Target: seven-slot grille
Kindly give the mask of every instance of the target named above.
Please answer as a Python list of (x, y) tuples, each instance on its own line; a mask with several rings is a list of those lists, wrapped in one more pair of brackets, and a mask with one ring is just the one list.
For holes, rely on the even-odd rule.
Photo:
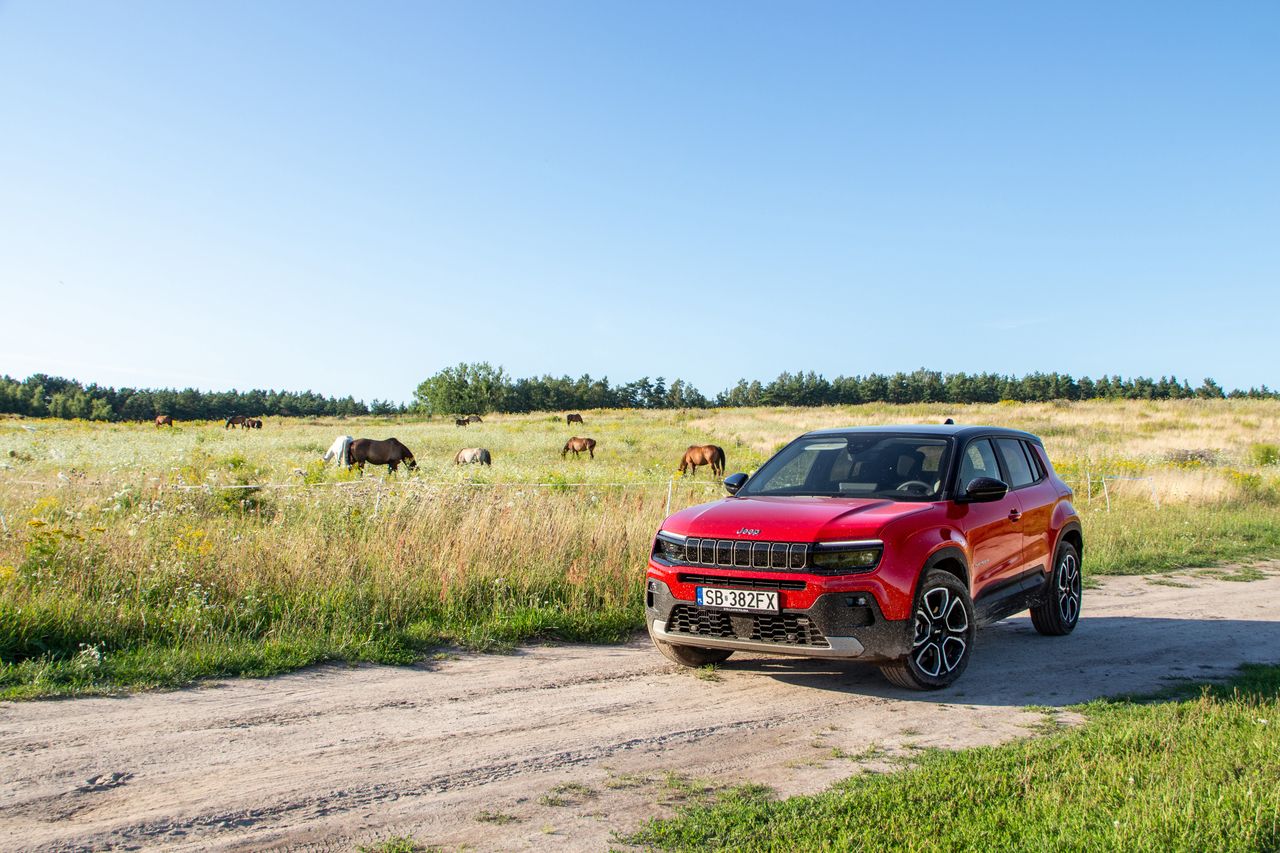
[(689, 538), (684, 540), (682, 559), (679, 544), (676, 549), (676, 560), (687, 565), (720, 567), (785, 570), (802, 570), (808, 567), (810, 546), (805, 543), (765, 542), (738, 540)]

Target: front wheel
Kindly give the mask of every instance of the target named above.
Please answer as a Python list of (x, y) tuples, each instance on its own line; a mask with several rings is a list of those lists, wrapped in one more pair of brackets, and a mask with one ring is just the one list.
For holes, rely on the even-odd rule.
[(704, 648), (670, 643), (650, 636), (656, 648), (668, 659), (683, 666), (694, 668), (722, 662), (730, 657), (734, 651), (727, 649), (718, 649)]
[(906, 689), (931, 690), (947, 687), (960, 677), (968, 663), (976, 634), (976, 620), (971, 600), (965, 584), (952, 574), (935, 570), (927, 573), (920, 583), (913, 620), (912, 648), (906, 656), (881, 667), (882, 674), (891, 682)]
[(1054, 568), (1044, 602), (1031, 610), (1032, 624), (1041, 635), (1060, 636), (1071, 633), (1078, 622), (1082, 603), (1082, 578), (1079, 554), (1074, 545), (1064, 541), (1058, 548)]

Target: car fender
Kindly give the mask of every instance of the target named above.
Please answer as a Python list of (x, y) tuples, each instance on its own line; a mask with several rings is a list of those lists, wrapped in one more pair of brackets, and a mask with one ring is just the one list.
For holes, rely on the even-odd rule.
[(1050, 528), (1052, 532), (1053, 552), (1055, 554), (1064, 534), (1072, 530), (1079, 535), (1081, 543), (1083, 543), (1083, 530), (1078, 515), (1069, 501), (1062, 500), (1055, 506), (1051, 517)]

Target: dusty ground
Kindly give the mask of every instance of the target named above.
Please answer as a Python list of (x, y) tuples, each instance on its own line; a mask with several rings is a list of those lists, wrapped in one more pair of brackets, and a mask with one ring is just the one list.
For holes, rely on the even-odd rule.
[[(868, 666), (736, 656), (709, 680), (675, 668), (640, 640), (623, 647), (535, 647), (510, 656), (465, 655), (412, 668), (324, 667), (273, 679), (219, 682), (195, 689), (109, 698), (0, 704), (0, 850), (69, 850), (118, 848), (342, 850), (402, 833), (449, 848), (601, 850), (610, 845), (612, 834), (668, 810), (684, 794), (668, 773), (723, 783), (754, 782), (772, 786), (782, 795), (814, 791), (857, 771), (925, 746), (964, 747), (1024, 736), (1045, 717), (1025, 706), (1059, 706), (1102, 695), (1156, 689), (1169, 679), (1223, 676), (1244, 661), (1280, 661), (1280, 565), (1271, 564), (1266, 579), (1241, 583), (1202, 577), (1112, 579), (1087, 593), (1085, 617), (1072, 637), (1051, 640), (1037, 636), (1023, 616), (980, 633), (977, 655), (959, 685), (937, 694), (913, 694), (891, 688)], [(879, 758), (850, 759), (874, 746), (884, 751)]]

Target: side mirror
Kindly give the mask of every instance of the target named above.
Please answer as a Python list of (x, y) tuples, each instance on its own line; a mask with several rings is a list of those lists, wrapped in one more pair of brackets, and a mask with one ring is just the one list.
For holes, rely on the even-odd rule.
[(997, 479), (988, 477), (978, 477), (970, 482), (965, 492), (956, 499), (960, 502), (970, 502), (977, 503), (998, 501), (1006, 495), (1009, 489), (1005, 483)]
[(748, 480), (748, 476), (743, 473), (736, 473), (724, 479), (723, 483), (725, 488), (730, 495), (735, 495), (739, 490)]

